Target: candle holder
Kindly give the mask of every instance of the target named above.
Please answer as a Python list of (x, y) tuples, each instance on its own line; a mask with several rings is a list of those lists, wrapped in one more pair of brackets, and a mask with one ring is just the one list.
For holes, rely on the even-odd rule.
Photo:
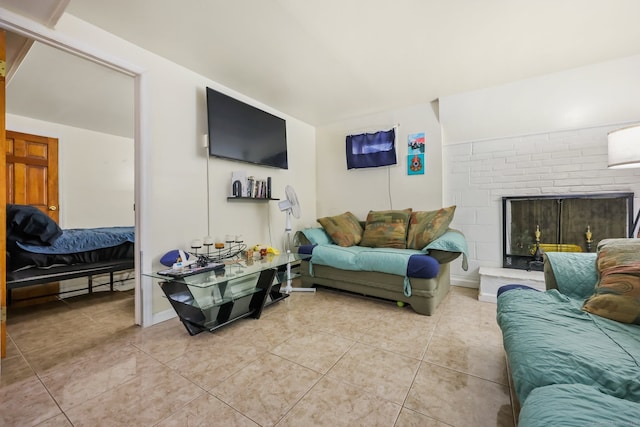
[(246, 246), (242, 240), (242, 236), (238, 235), (237, 236), (227, 235), (224, 242), (215, 242), (213, 245), (214, 249), (213, 253), (208, 250), (207, 255), (208, 262), (221, 262), (224, 260), (235, 258), (240, 256), (242, 252), (246, 249)]
[[(195, 256), (198, 260), (198, 265), (206, 265), (210, 263), (217, 263), (227, 259), (239, 257), (246, 248), (241, 235), (227, 235), (224, 242), (214, 240), (211, 236), (207, 236), (200, 240), (197, 239), (192, 241), (190, 246), (193, 251), (191, 254)], [(204, 253), (197, 253), (204, 246), (205, 248)]]
[(535, 236), (535, 251), (533, 254), (533, 258), (528, 262), (528, 266), (527, 270), (529, 271), (533, 268), (539, 270), (543, 268), (543, 263), (542, 252), (540, 248), (541, 236), (541, 232), (539, 226), (540, 225), (536, 225), (536, 230), (534, 234)]

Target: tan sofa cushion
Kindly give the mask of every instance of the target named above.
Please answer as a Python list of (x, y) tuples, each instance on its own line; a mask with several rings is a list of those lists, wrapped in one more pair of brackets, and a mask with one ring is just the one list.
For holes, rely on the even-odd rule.
[(369, 212), (360, 246), (379, 248), (393, 248), (404, 249), (407, 247), (406, 242), (408, 223), (412, 210), (410, 209), (398, 210), (374, 211)]
[(598, 244), (596, 265), (600, 278), (594, 295), (587, 299), (582, 307), (585, 311), (620, 322), (640, 324), (640, 239), (604, 239)]
[(407, 241), (407, 247), (413, 249), (421, 250), (434, 240), (441, 236), (447, 231), (454, 216), (456, 206), (452, 206), (433, 211), (415, 211), (411, 213)]
[(340, 246), (347, 247), (359, 244), (362, 238), (363, 230), (357, 217), (349, 211), (336, 216), (319, 218), (317, 221), (321, 224), (327, 234), (330, 236), (334, 243)]

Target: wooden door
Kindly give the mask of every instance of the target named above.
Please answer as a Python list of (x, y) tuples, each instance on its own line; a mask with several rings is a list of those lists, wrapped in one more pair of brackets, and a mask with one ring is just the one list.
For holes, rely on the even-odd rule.
[(58, 139), (16, 132), (6, 130), (6, 160), (7, 192), (6, 197), (7, 203), (29, 205), (36, 207), (45, 213), (55, 221), (59, 222), (58, 199)]
[[(6, 357), (6, 255), (6, 225), (0, 226), (0, 326), (0, 358)], [(6, 180), (5, 148), (5, 85), (6, 65), (5, 42), (5, 31), (0, 29), (0, 142), (2, 146), (0, 150), (0, 177)], [(0, 184), (0, 201), (4, 201), (0, 205), (0, 224), (6, 224), (6, 203), (4, 203), (6, 196), (6, 184)]]
[[(6, 203), (29, 205), (36, 207), (45, 213), (55, 221), (59, 221), (58, 196), (58, 139), (10, 131), (6, 131), (6, 161)], [(47, 285), (35, 286), (16, 289), (12, 291), (12, 305), (19, 306), (33, 304), (55, 299), (59, 289), (59, 283), (52, 283)]]

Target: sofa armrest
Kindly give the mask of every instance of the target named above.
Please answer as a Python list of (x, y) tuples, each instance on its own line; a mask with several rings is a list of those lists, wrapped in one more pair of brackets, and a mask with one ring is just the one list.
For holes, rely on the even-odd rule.
[(297, 246), (301, 245), (318, 244), (332, 244), (333, 242), (330, 236), (325, 232), (324, 228), (320, 227), (313, 227), (311, 228), (306, 228), (302, 230), (296, 232), (294, 236), (294, 245)]
[(429, 250), (428, 255), (436, 259), (439, 264), (444, 264), (449, 263), (453, 261), (463, 254), (460, 252), (455, 252), (440, 250)]
[(294, 246), (300, 246), (311, 245), (312, 243), (306, 236), (302, 231), (297, 231), (294, 235), (294, 240), (293, 242)]
[(598, 275), (596, 267), (596, 253), (554, 252), (548, 252), (544, 254), (544, 276), (546, 289), (556, 289), (563, 294), (575, 299), (583, 300), (589, 297), (594, 293), (595, 287), (598, 281)]
[(427, 254), (437, 259), (440, 264), (448, 263), (454, 260), (461, 255), (463, 256), (462, 266), (463, 270), (468, 271), (468, 265), (467, 244), (463, 233), (458, 230), (452, 229), (448, 229), (444, 234), (427, 245), (423, 250)]

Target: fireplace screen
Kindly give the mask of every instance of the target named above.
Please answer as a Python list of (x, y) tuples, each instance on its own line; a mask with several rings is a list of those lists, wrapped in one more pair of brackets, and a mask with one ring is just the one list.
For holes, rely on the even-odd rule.
[(606, 238), (627, 237), (633, 221), (633, 193), (611, 193), (587, 195), (503, 197), (503, 267), (542, 271), (542, 253), (546, 251), (579, 252), (591, 252), (595, 250), (599, 241)]

